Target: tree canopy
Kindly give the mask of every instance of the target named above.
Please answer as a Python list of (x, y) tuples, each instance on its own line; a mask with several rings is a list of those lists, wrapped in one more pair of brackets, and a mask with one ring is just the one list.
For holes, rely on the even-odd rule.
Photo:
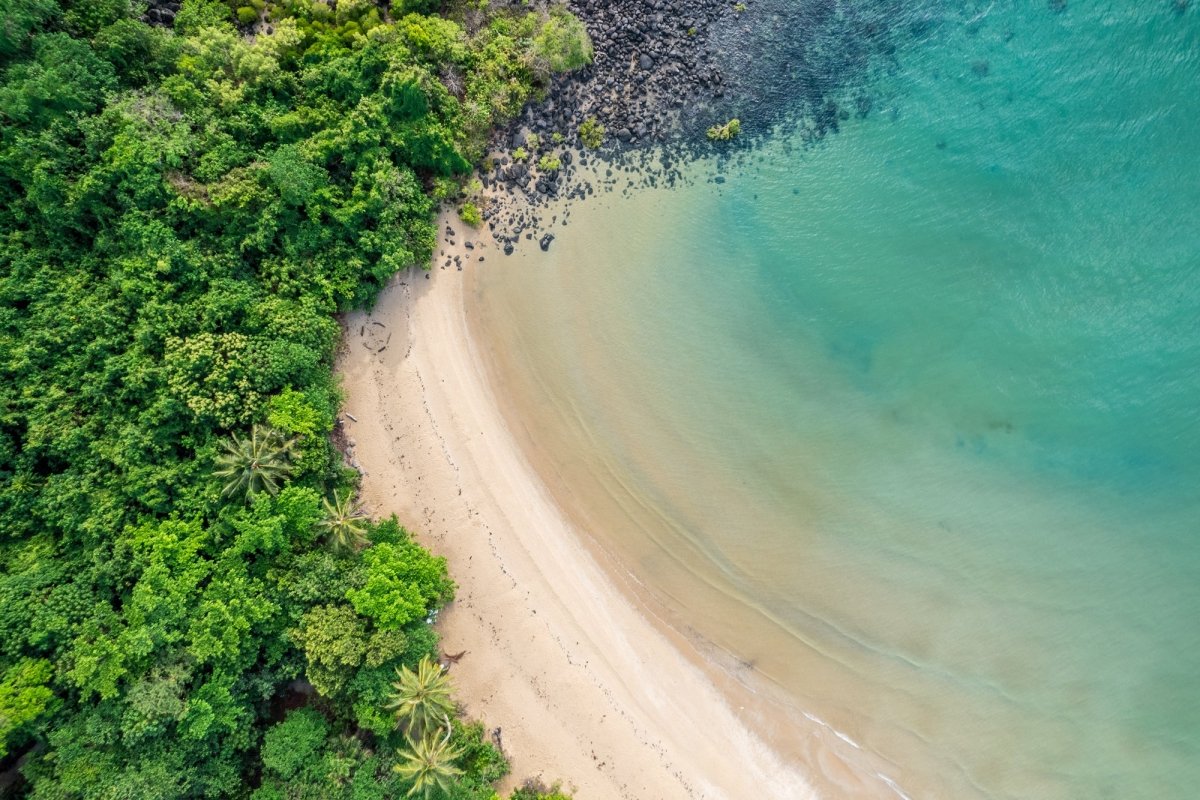
[[(5, 0), (0, 21), (0, 770), (21, 764), (20, 794), (33, 798), (383, 798), (413, 788), (394, 767), (407, 751), (385, 705), (396, 670), (436, 653), (436, 638), (425, 619), (454, 593), (444, 562), (418, 547), (396, 520), (361, 521), (352, 503), (357, 479), (330, 443), (340, 396), (331, 371), (339, 330), (334, 314), (370, 302), (394, 271), (429, 260), (435, 240), (433, 209), (479, 157), (489, 128), (536, 94), (547, 64), (574, 63), (581, 52), (564, 12), (496, 11), (472, 27), (430, 13), (431, 3), (254, 1), (249, 10), (210, 0), (185, 0), (170, 29), (148, 25), (128, 0)], [(502, 773), (477, 728), (459, 725), (444, 752), (462, 755), (448, 771), (454, 797), (492, 797), (488, 783)]]

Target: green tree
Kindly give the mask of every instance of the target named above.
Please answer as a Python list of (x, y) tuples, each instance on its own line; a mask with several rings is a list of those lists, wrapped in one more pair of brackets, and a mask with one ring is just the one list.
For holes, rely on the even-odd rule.
[[(445, 558), (433, 556), (407, 538), (407, 533), (393, 523), (391, 528), (400, 532), (395, 541), (380, 541), (363, 551), (362, 556), (365, 578), (361, 585), (347, 591), (346, 596), (358, 613), (370, 619), (381, 629), (399, 629), (425, 618), (431, 611), (453, 598), (454, 585), (447, 575)], [(388, 522), (378, 525), (373, 535), (378, 536), (378, 530), (388, 530)]]
[(429, 657), (423, 657), (415, 671), (404, 665), (396, 670), (397, 679), (393, 684), (386, 707), (394, 713), (397, 725), (403, 726), (410, 736), (424, 736), (436, 728), (455, 711), (449, 680), (441, 666)]
[(332, 503), (328, 498), (323, 499), (324, 516), (317, 524), (327, 535), (327, 542), (336, 550), (345, 551), (357, 550), (366, 544), (366, 524), (367, 516), (361, 508), (355, 504), (353, 494), (348, 492), (344, 499), (335, 489)]
[(50, 0), (9, 0), (4, 4), (0, 20), (0, 60), (6, 59), (14, 55), (26, 46), (34, 30), (60, 12), (57, 2)]
[(291, 638), (303, 648), (307, 662), (307, 677), (317, 691), (325, 697), (336, 697), (363, 662), (367, 649), (367, 634), (362, 620), (347, 606), (316, 606), (304, 614), (297, 629), (291, 633)]
[(401, 753), (401, 760), (392, 768), (402, 779), (411, 784), (406, 796), (411, 797), (418, 795), (425, 799), (450, 796), (454, 779), (463, 773), (454, 763), (461, 753), (450, 744), (451, 732), (447, 724), (444, 736), (430, 736), (414, 741), (409, 741), (407, 749)]
[(289, 779), (297, 775), (314, 761), (318, 753), (325, 743), (329, 728), (324, 718), (313, 709), (299, 709), (289, 713), (285, 720), (269, 729), (264, 736), (261, 754), (264, 768), (284, 779)]
[(25, 659), (5, 672), (3, 679), (0, 683), (0, 759), (7, 755), (9, 745), (18, 742), (29, 726), (53, 705), (54, 695), (48, 685), (51, 677), (51, 665), (48, 661)]
[(287, 479), (291, 472), (291, 457), (296, 438), (285, 439), (276, 429), (253, 425), (249, 437), (244, 438), (235, 433), (227, 440), (221, 443), (225, 451), (217, 459), (217, 468), (213, 474), (227, 479), (221, 494), (227, 497), (242, 496), (249, 502), (257, 493), (264, 491), (273, 495), (279, 491), (281, 482)]

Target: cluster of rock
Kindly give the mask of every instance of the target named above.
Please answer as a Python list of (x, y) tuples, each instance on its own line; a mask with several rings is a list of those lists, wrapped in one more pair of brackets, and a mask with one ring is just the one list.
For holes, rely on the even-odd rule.
[[(681, 163), (715, 153), (719, 159), (745, 152), (782, 129), (798, 130), (802, 142), (814, 143), (852, 115), (866, 115), (873, 105), (864, 88), (872, 69), (887, 62), (894, 47), (893, 15), (868, 3), (850, 7), (826, 0), (568, 0), (566, 5), (585, 25), (596, 49), (593, 64), (554, 79), (543, 102), (533, 103), (493, 140), (494, 160), (482, 177), (492, 199), (484, 215), (494, 235), (509, 253), (519, 241), (537, 239), (546, 227), (566, 220), (546, 220), (541, 210), (551, 200), (565, 217), (570, 203), (600, 190), (632, 189), (682, 180)], [(604, 142), (597, 154), (585, 150), (578, 131), (585, 124), (604, 126)], [(711, 141), (705, 132), (739, 118), (741, 132), (729, 141)], [(539, 169), (538, 152), (552, 151), (561, 162), (555, 170)], [(584, 170), (595, 159), (602, 161), (600, 170)], [(572, 163), (569, 148), (581, 155)], [(721, 183), (716, 173), (707, 179)], [(523, 148), (526, 159), (515, 158)]]
[[(567, 221), (543, 219), (538, 207), (551, 200), (578, 200), (621, 184), (613, 170), (626, 176), (625, 187), (681, 178), (676, 165), (681, 149), (712, 152), (702, 132), (724, 112), (716, 104), (725, 96), (725, 81), (709, 43), (724, 21), (739, 13), (732, 3), (709, 0), (568, 0), (567, 6), (587, 27), (595, 49), (593, 63), (575, 72), (555, 77), (543, 101), (531, 104), (493, 141), (494, 163), (481, 177), (493, 200), (484, 214), (494, 235), (508, 254), (521, 239), (535, 240), (546, 250), (554, 237), (541, 234), (547, 226)], [(599, 154), (587, 152), (579, 135), (580, 127), (590, 120), (604, 127), (605, 135)], [(536, 148), (529, 147), (530, 135), (546, 150), (552, 150), (560, 163), (554, 170), (538, 169)], [(596, 158), (603, 159), (606, 177), (597, 183), (575, 177)], [(512, 158), (521, 149), (532, 151), (526, 161)], [(562, 146), (546, 147), (557, 138)]]
[(593, 63), (575, 73), (555, 78), (545, 103), (527, 109), (526, 121), (534, 131), (575, 130), (586, 119), (595, 117), (620, 144), (670, 141), (701, 124), (715, 101), (723, 96), (723, 76), (710, 47), (711, 38), (719, 35), (720, 24), (736, 14), (733, 3), (698, 0), (569, 0), (568, 7), (585, 23), (596, 49)]
[(146, 23), (163, 27), (171, 27), (181, 6), (181, 0), (149, 0), (149, 4), (142, 18)]

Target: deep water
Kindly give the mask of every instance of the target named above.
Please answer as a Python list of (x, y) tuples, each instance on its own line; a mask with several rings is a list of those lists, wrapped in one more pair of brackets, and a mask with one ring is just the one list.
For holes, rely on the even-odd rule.
[[(764, 620), (756, 635), (722, 630), (713, 604), (694, 611), (696, 628), (732, 648), (794, 696), (796, 708), (828, 721), (889, 766), (888, 779), (911, 797), (1184, 800), (1200, 793), (1200, 98), (1200, 10), (1181, 2), (795, 3), (749, 0), (733, 43), (758, 57), (742, 63), (729, 100), (768, 104), (743, 116), (782, 127), (745, 158), (696, 164), (696, 184), (605, 201), (578, 211), (549, 254), (520, 254), (483, 278), (501, 347), (519, 355), (529, 397), (538, 397), (565, 474), (621, 470), (623, 484), (662, 524), (608, 534), (687, 612), (687, 580), (722, 585), (726, 603), (743, 603)], [(794, 14), (824, 13), (823, 82)], [(683, 569), (656, 558), (637, 536), (671, 552), (685, 543), (701, 555)], [(789, 86), (802, 96), (790, 113), (779, 110)]]

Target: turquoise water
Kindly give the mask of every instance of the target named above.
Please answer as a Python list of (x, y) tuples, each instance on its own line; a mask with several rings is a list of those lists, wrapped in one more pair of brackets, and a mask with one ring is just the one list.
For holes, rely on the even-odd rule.
[[(1189, 799), (1200, 793), (1200, 33), (1200, 10), (1163, 2), (997, 3), (961, 8), (925, 3), (897, 23), (896, 57), (870, 71), (871, 110), (810, 147), (784, 135), (740, 162), (696, 164), (697, 175), (724, 174), (726, 181), (610, 199), (577, 213), (548, 256), (524, 253), (485, 279), (485, 294), (544, 418), (590, 449), (546, 453), (566, 475), (621, 471), (620, 483), (656, 521), (610, 534), (678, 606), (699, 630), (746, 658), (795, 699), (794, 708), (827, 721), (884, 764), (889, 781), (911, 797)], [(692, 596), (688, 579), (762, 618), (761, 629), (714, 622), (722, 613)]]

